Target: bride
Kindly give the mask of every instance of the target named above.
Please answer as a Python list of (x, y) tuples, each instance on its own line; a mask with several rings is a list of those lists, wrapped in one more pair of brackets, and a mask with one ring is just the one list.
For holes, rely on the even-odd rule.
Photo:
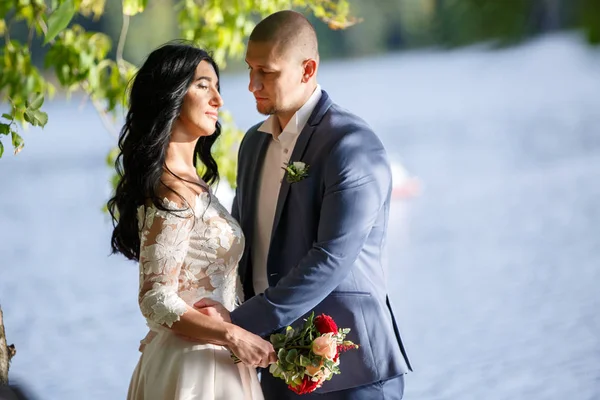
[[(241, 228), (211, 192), (209, 185), (219, 180), (217, 165), (211, 154), (211, 147), (221, 132), (217, 113), (223, 102), (219, 92), (219, 69), (207, 52), (185, 44), (168, 44), (152, 52), (138, 72), (131, 87), (130, 106), (119, 142), (120, 154), (116, 164), (120, 179), (115, 195), (107, 204), (113, 220), (112, 250), (139, 262), (139, 305), (151, 332), (142, 342), (141, 355), (130, 382), (128, 399), (142, 400), (161, 399), (211, 400), (222, 399), (263, 399), (255, 367), (266, 367), (277, 358), (270, 343), (238, 326), (204, 315), (192, 307), (195, 301), (207, 297), (220, 302), (231, 311), (235, 307), (238, 284), (237, 264), (243, 252), (244, 240)], [(203, 164), (204, 173), (201, 179), (196, 172), (196, 159)], [(229, 353), (234, 353), (242, 362), (235, 365)]]

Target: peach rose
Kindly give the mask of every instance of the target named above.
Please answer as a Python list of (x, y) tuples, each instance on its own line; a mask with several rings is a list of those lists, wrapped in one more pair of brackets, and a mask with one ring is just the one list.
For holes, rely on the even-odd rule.
[(316, 367), (311, 365), (305, 367), (305, 370), (308, 375), (313, 376), (317, 375), (321, 370), (323, 363), (320, 364), (322, 365)]
[(330, 360), (334, 359), (337, 353), (337, 344), (336, 340), (332, 336), (334, 335), (331, 333), (327, 333), (315, 339), (312, 344), (312, 350), (314, 354), (324, 357)]

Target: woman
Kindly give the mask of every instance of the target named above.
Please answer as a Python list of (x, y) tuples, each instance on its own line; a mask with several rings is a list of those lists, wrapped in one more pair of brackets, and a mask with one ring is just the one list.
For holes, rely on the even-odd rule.
[[(112, 250), (140, 263), (139, 305), (152, 332), (141, 348), (142, 353), (130, 384), (128, 399), (184, 399), (188, 400), (243, 399), (263, 399), (255, 370), (256, 365), (265, 367), (276, 358), (271, 344), (259, 337), (232, 324), (204, 315), (191, 306), (204, 296), (216, 300), (232, 310), (235, 306), (237, 279), (237, 264), (243, 252), (244, 237), (238, 224), (212, 194), (208, 186), (217, 181), (219, 176), (216, 162), (211, 154), (211, 147), (221, 132), (217, 113), (223, 103), (219, 93), (219, 75), (217, 65), (205, 51), (184, 44), (168, 44), (152, 52), (135, 77), (130, 94), (130, 106), (119, 142), (120, 154), (116, 164), (120, 179), (115, 195), (107, 204), (115, 224), (112, 239)], [(199, 178), (195, 165), (198, 158), (206, 172)], [(230, 356), (230, 350), (243, 362), (235, 365)]]

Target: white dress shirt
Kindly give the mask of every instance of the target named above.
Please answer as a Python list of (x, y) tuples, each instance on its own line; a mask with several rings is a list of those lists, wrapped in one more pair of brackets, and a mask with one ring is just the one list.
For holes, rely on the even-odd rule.
[(257, 130), (271, 134), (259, 178), (258, 183), (257, 205), (252, 247), (253, 285), (255, 294), (263, 293), (268, 286), (267, 271), (267, 262), (275, 212), (281, 184), (285, 173), (284, 168), (289, 162), (298, 137), (316, 106), (321, 96), (321, 89), (319, 85), (307, 101), (292, 117), (282, 131), (276, 116), (271, 114)]

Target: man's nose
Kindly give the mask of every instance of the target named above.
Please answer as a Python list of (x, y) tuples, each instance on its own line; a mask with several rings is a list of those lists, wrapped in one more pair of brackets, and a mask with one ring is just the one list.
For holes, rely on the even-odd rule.
[(248, 88), (250, 92), (254, 93), (254, 92), (262, 89), (262, 83), (260, 78), (257, 73), (251, 72), (250, 75), (250, 80)]

